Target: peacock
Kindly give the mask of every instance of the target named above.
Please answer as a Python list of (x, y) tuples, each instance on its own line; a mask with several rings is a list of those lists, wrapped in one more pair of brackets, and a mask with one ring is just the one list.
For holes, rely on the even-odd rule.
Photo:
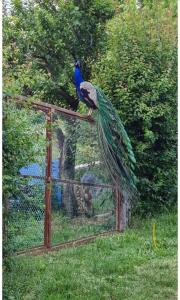
[(84, 81), (80, 68), (80, 64), (77, 60), (75, 63), (74, 76), (74, 83), (76, 87), (76, 92), (79, 100), (86, 104), (89, 109), (88, 115), (91, 116), (93, 110), (97, 110), (97, 115), (98, 137), (100, 149), (104, 162), (115, 184), (121, 192), (124, 191), (132, 197), (137, 192), (136, 187), (136, 178), (134, 172), (136, 162), (134, 154), (132, 148), (130, 140), (126, 132), (121, 120), (112, 104), (108, 99), (100, 88), (94, 86), (89, 82)]

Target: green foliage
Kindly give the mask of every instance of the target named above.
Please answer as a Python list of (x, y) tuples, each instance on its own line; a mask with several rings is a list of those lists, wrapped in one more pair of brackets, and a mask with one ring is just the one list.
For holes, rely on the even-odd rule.
[(46, 1), (32, 1), (26, 6), (20, 1), (12, 1), (12, 10), (11, 15), (4, 18), (4, 91), (7, 93), (19, 93), (27, 95), (31, 95), (45, 101), (59, 104), (68, 107), (70, 103), (64, 100), (64, 91), (69, 94), (75, 95), (75, 89), (72, 82), (72, 76), (74, 57), (82, 60), (84, 74), (87, 80), (90, 74), (89, 63), (96, 59), (96, 57), (104, 43), (105, 35), (104, 29), (106, 20), (110, 19), (113, 15), (115, 11), (115, 0), (107, 0), (103, 1), (95, 0), (78, 1), (74, 0), (69, 1), (59, 0), (54, 3), (48, 0)]
[(137, 209), (143, 212), (154, 211), (164, 205), (168, 208), (172, 207), (176, 201), (176, 142), (177, 104), (176, 100), (177, 88), (177, 45), (176, 6), (174, 1), (167, 3), (154, 1), (151, 9), (148, 5), (144, 5), (142, 9), (137, 9), (134, 1), (128, 1), (127, 5), (123, 6), (123, 12), (110, 21), (107, 28), (108, 40), (107, 52), (102, 56), (94, 69), (94, 80), (112, 100), (113, 103), (122, 119), (132, 143), (137, 163), (136, 174), (139, 179), (138, 188), (141, 194), (141, 200)]
[(4, 102), (3, 115), (3, 166), (4, 194), (6, 199), (15, 192), (16, 181), (20, 168), (34, 162), (40, 162), (45, 152), (45, 140), (43, 137), (44, 126), (43, 125), (42, 115), (40, 113), (36, 113), (32, 111), (27, 108), (23, 109), (18, 109), (13, 103), (9, 102)]
[(44, 135), (45, 124), (44, 126), (43, 114), (39, 113), (27, 108), (18, 109), (16, 105), (11, 102), (4, 102), (3, 115), (3, 148), (4, 152), (3, 159), (4, 175), (17, 175), (20, 168), (30, 163), (35, 162), (41, 162), (45, 149), (45, 139), (41, 136)]

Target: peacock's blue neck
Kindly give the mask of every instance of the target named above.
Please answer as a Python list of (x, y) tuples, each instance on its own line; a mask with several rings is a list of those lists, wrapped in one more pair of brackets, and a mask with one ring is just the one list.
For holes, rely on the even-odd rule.
[(80, 66), (76, 66), (74, 72), (74, 83), (76, 87), (79, 98), (80, 96), (80, 85), (83, 81), (84, 83), (84, 80), (82, 76), (81, 71), (79, 67)]

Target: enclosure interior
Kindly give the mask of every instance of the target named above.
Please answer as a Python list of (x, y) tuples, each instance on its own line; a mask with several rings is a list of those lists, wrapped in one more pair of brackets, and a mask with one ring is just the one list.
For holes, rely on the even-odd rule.
[[(8, 227), (8, 235), (14, 238), (17, 250), (21, 250), (32, 247), (42, 245), (46, 243), (47, 227), (47, 215), (50, 221), (49, 228), (49, 236), (50, 246), (90, 236), (115, 229), (116, 225), (116, 192), (110, 177), (102, 160), (98, 144), (97, 128), (96, 124), (58, 111), (53, 112), (49, 111), (45, 112), (32, 110), (31, 112), (33, 121), (32, 125), (34, 128), (34, 142), (32, 146), (32, 155), (26, 165), (20, 168), (16, 181), (17, 190), (16, 194), (9, 199), (9, 211), (10, 221)], [(47, 198), (49, 194), (51, 207), (47, 208)], [(47, 179), (47, 168), (50, 163), (50, 175)], [(51, 113), (51, 120), (46, 119)]]

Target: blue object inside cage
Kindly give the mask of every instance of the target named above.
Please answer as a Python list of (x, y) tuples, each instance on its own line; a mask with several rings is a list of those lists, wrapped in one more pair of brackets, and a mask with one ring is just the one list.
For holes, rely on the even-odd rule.
[[(20, 171), (20, 175), (32, 176), (45, 176), (45, 166), (42, 166), (37, 163), (33, 163), (29, 165), (21, 168)], [(61, 188), (60, 184), (54, 184), (53, 186), (53, 190), (52, 192), (58, 205), (58, 207), (60, 207), (62, 203), (62, 188)], [(52, 178), (56, 179), (60, 178), (59, 160), (53, 160), (52, 163)], [(43, 180), (36, 178), (31, 178), (28, 182), (28, 184), (29, 186), (38, 185), (44, 186), (44, 180)]]

